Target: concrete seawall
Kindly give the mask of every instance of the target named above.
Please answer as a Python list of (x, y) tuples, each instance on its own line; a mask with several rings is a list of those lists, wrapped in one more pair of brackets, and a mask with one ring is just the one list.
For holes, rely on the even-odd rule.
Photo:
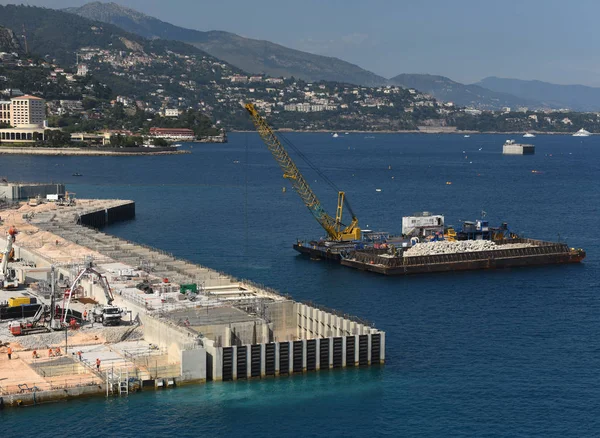
[[(300, 303), (274, 290), (247, 280), (240, 280), (200, 265), (179, 259), (162, 251), (114, 237), (97, 229), (118, 221), (135, 217), (134, 201), (79, 201), (76, 207), (48, 207), (33, 214), (20, 211), (14, 216), (27, 222), (15, 225), (26, 231), (16, 247), (16, 257), (40, 267), (54, 265), (61, 279), (72, 280), (93, 255), (95, 269), (107, 278), (114, 297), (114, 303), (125, 311), (134, 323), (141, 325), (145, 342), (156, 345), (164, 366), (147, 378), (151, 386), (170, 386), (176, 383), (248, 379), (301, 373), (334, 368), (377, 365), (385, 363), (385, 334), (367, 322), (308, 303)], [(94, 276), (82, 278), (78, 296), (100, 303), (106, 302), (105, 291)], [(106, 374), (102, 384), (71, 391), (71, 396), (105, 391), (114, 394), (115, 385), (121, 385), (123, 373), (117, 376)], [(24, 404), (32, 404), (31, 394), (19, 399)], [(125, 355), (135, 367), (138, 362), (135, 355)], [(48, 393), (43, 400), (49, 400), (58, 395)]]
[(132, 201), (124, 201), (122, 204), (112, 205), (103, 209), (99, 209), (94, 211), (87, 211), (79, 216), (78, 220), (78, 224), (96, 228), (102, 228), (113, 223), (121, 221), (130, 220), (135, 218), (135, 203)]

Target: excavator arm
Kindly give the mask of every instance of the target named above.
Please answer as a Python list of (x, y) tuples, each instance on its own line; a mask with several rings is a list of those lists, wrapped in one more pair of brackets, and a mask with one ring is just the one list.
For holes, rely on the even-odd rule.
[(287, 152), (275, 134), (266, 122), (257, 111), (252, 103), (248, 103), (244, 106), (250, 115), (258, 133), (282, 170), (283, 176), (291, 181), (293, 187), (311, 213), (327, 233), (332, 240), (340, 241), (357, 240), (361, 237), (360, 230), (358, 227), (358, 219), (353, 215), (351, 224), (343, 229), (342, 221), (343, 205), (347, 203), (344, 192), (339, 192), (338, 197), (338, 204), (335, 219), (327, 214), (316, 196)]

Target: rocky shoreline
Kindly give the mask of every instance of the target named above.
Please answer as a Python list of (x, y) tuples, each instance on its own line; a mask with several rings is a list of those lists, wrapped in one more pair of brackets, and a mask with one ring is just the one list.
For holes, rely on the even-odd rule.
[(138, 148), (134, 150), (108, 150), (85, 148), (53, 148), (31, 147), (0, 147), (0, 155), (34, 155), (57, 156), (125, 156), (168, 155), (190, 154), (192, 151), (180, 150), (161, 150), (155, 151), (149, 150), (145, 151)]

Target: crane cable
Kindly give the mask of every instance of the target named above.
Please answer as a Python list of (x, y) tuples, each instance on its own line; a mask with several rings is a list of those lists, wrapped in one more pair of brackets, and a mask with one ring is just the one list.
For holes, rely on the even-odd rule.
[[(280, 131), (277, 135), (282, 139), (284, 143), (288, 146), (313, 170), (331, 187), (338, 192), (341, 191), (334, 182), (329, 179), (315, 164), (302, 152), (285, 136), (284, 136)], [(344, 197), (344, 204), (347, 208), (353, 218), (356, 217), (346, 197)]]

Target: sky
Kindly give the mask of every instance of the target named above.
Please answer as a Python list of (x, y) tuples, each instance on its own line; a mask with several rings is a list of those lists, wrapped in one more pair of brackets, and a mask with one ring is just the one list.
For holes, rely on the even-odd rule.
[[(301, 0), (171, 0), (167, 1), (139, 0), (115, 0), (120, 4), (179, 26), (200, 30), (224, 30), (247, 37), (267, 40), (289, 47), (317, 54), (337, 57), (388, 78), (401, 73), (425, 73), (442, 75), (463, 83), (473, 83), (487, 76), (541, 80), (555, 83), (600, 86), (600, 57), (596, 55), (600, 34), (595, 31), (600, 13), (600, 2), (592, 0), (502, 0)], [(56, 8), (84, 5), (87, 0), (22, 0), (10, 2), (0, 0), (0, 4), (14, 3)]]

